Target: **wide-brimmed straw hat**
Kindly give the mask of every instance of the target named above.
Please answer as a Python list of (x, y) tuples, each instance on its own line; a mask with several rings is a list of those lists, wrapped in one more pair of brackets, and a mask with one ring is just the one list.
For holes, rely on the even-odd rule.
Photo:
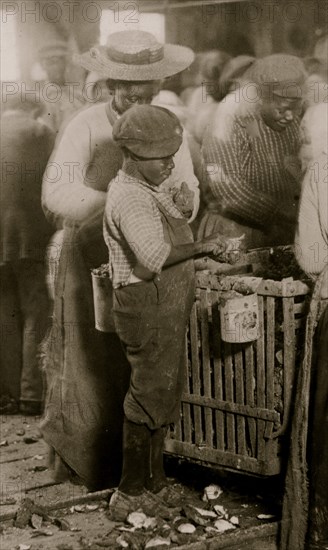
[(190, 48), (178, 45), (166, 44), (160, 44), (151, 33), (138, 30), (129, 30), (111, 34), (108, 38), (106, 46), (98, 46), (91, 48), (88, 52), (74, 56), (75, 62), (89, 71), (95, 71), (104, 78), (116, 80), (135, 81), (160, 80), (178, 73), (186, 69), (193, 62), (194, 54)]

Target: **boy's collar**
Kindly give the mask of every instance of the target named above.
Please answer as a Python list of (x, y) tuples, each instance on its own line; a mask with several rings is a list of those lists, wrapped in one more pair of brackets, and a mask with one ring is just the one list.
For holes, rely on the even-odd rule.
[(161, 184), (159, 187), (153, 186), (145, 181), (137, 177), (131, 172), (129, 170), (128, 166), (125, 167), (124, 167), (120, 170), (124, 175), (124, 183), (139, 184), (155, 193), (159, 193), (164, 192), (166, 192), (161, 189)]

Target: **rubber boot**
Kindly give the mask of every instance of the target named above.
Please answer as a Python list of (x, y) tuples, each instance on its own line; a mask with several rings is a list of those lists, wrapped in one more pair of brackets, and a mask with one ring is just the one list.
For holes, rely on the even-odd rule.
[(157, 498), (169, 508), (176, 511), (176, 513), (180, 513), (182, 508), (185, 503), (184, 489), (171, 484), (166, 476), (164, 468), (164, 443), (167, 432), (167, 427), (165, 427), (160, 429), (152, 431), (151, 440), (150, 463), (150, 467), (147, 482), (147, 489)]
[(141, 495), (145, 489), (146, 483), (146, 476), (148, 472), (148, 466), (150, 458), (150, 442), (151, 432), (146, 425), (138, 425), (124, 418), (123, 433), (123, 463), (121, 479), (118, 489), (123, 493), (133, 496)]
[(167, 427), (155, 430), (151, 432), (150, 449), (150, 469), (147, 480), (147, 488), (154, 493), (158, 493), (162, 488), (168, 484), (168, 481), (165, 474), (163, 461), (164, 457), (164, 442), (167, 431)]

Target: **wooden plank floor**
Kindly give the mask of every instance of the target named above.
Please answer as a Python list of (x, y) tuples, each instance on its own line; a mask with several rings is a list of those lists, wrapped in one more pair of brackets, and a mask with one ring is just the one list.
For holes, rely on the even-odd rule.
[[(77, 550), (109, 548), (113, 550), (119, 548), (116, 541), (121, 532), (117, 529), (123, 525), (111, 522), (107, 516), (108, 501), (112, 490), (103, 491), (98, 493), (88, 493), (86, 488), (68, 482), (57, 484), (53, 482), (51, 472), (47, 467), (47, 451), (38, 429), (39, 418), (16, 416), (0, 416), (0, 473), (1, 483), (0, 506), (1, 527), (0, 534), (0, 550), (15, 550), (20, 547), (32, 550)], [(229, 508), (229, 515), (237, 514), (241, 520), (240, 538), (238, 532), (216, 535), (209, 539), (196, 541), (192, 540), (185, 545), (171, 545), (173, 549), (204, 550), (212, 550), (222, 548), (234, 550), (276, 550), (275, 538), (279, 522), (266, 524), (256, 519), (256, 514), (265, 511), (260, 500), (252, 504), (244, 504), (245, 498), (239, 494), (226, 492), (222, 503)], [(42, 529), (48, 532), (34, 536), (38, 533), (29, 525), (22, 530), (14, 526), (14, 518), (21, 501), (26, 497), (30, 498), (35, 504), (44, 506), (50, 516), (66, 520), (69, 525), (69, 530), (65, 531), (52, 523), (43, 522)], [(201, 493), (195, 488), (196, 504), (200, 502)], [(75, 509), (80, 504), (82, 508)]]

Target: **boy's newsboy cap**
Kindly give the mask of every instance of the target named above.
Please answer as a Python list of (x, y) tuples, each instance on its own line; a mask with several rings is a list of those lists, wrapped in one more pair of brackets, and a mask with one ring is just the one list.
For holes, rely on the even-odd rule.
[(135, 155), (149, 159), (166, 157), (175, 154), (181, 145), (183, 129), (176, 115), (162, 107), (150, 105), (138, 105), (130, 108), (115, 122), (113, 129), (113, 138), (120, 147), (125, 147)]

